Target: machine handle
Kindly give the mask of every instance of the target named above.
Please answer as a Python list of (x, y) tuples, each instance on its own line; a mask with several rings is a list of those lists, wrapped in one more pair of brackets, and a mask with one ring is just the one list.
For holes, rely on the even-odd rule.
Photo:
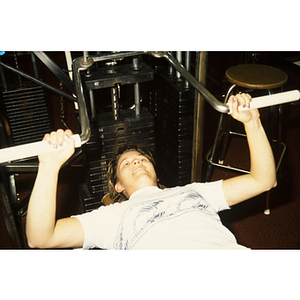
[[(49, 145), (46, 141), (38, 141), (40, 142), (35, 142), (22, 145), (9, 147), (1, 149), (0, 150), (0, 163), (3, 163), (21, 159), (33, 157), (42, 154), (60, 150), (66, 147), (66, 143), (64, 143), (61, 147), (57, 148), (54, 148), (53, 145)], [(79, 134), (75, 134), (70, 137), (73, 138), (75, 142), (75, 148), (77, 148), (81, 147), (81, 140)]]
[(178, 62), (177, 60), (171, 53), (162, 51), (153, 51), (148, 53), (157, 58), (164, 58), (186, 79), (197, 92), (201, 94), (206, 101), (217, 111), (221, 113), (228, 113), (229, 111), (229, 107), (225, 104), (219, 101), (200, 83), (190, 72), (185, 69), (183, 65)]
[[(253, 98), (250, 104), (250, 108), (245, 107), (244, 109), (241, 105), (238, 109), (239, 111), (243, 111), (251, 109), (267, 107), (286, 103), (297, 101), (300, 99), (300, 94), (299, 90), (294, 90), (286, 92), (285, 92), (269, 95)], [(232, 109), (230, 104), (227, 104), (229, 108), (229, 110), (228, 114), (232, 114)]]

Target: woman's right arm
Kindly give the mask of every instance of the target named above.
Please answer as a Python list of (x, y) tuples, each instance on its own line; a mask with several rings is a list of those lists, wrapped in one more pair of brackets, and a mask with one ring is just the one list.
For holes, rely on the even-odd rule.
[[(56, 220), (56, 200), (58, 176), (60, 168), (65, 161), (74, 153), (74, 141), (71, 137), (72, 133), (69, 129), (65, 133), (62, 129), (57, 131), (44, 136), (44, 140), (59, 150), (39, 156), (39, 168), (34, 186), (29, 203), (26, 221), (26, 232), (28, 245), (33, 248), (70, 248), (83, 246), (84, 234), (80, 221), (75, 218), (67, 218)], [(60, 150), (59, 149), (63, 143), (67, 143), (67, 147)]]

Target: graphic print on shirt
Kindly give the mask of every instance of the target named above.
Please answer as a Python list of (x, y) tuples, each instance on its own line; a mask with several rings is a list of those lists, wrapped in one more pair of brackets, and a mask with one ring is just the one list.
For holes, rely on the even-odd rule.
[(193, 211), (201, 211), (204, 213), (212, 215), (219, 220), (219, 217), (216, 211), (194, 190), (184, 191), (179, 191), (177, 193), (166, 199), (159, 199), (152, 201), (146, 201), (135, 203), (125, 211), (119, 225), (114, 244), (114, 249), (131, 249), (145, 232), (154, 225), (165, 220)]

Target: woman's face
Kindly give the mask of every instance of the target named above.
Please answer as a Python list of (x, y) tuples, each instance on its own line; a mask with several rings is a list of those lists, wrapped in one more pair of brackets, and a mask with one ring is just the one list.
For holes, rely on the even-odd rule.
[(148, 186), (157, 186), (157, 179), (155, 170), (153, 164), (143, 155), (136, 151), (130, 151), (121, 155), (121, 156), (118, 162), (117, 171), (117, 177), (118, 179), (115, 188), (118, 193), (123, 192), (128, 198), (135, 191), (141, 188)]

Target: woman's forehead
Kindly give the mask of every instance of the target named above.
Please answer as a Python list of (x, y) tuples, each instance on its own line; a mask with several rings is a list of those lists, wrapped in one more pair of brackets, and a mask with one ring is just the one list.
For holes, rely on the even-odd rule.
[(137, 151), (133, 150), (131, 151), (129, 151), (122, 154), (119, 159), (119, 163), (126, 159), (128, 159), (140, 156), (145, 156), (143, 155)]

